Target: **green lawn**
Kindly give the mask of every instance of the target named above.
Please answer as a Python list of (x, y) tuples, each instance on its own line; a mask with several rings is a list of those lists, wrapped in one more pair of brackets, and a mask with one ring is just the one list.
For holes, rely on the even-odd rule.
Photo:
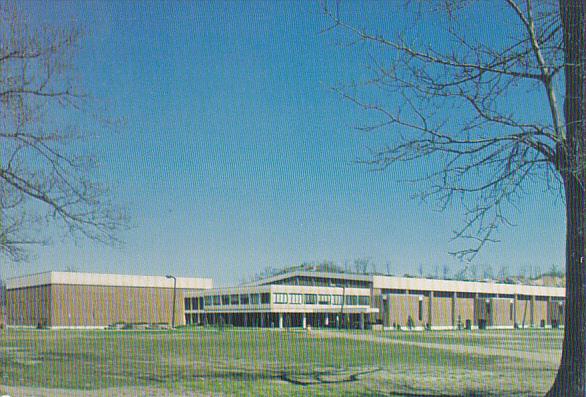
[(370, 396), (389, 395), (456, 395), (461, 396), (538, 395), (547, 389), (553, 380), (563, 332), (557, 330), (392, 332), (300, 331), (216, 329), (183, 329), (175, 331), (60, 331), (8, 330), (0, 331), (0, 385), (11, 386), (23, 385), (64, 389), (97, 389), (111, 387), (143, 386), (168, 390), (193, 390), (205, 395), (215, 392), (225, 395), (325, 396), (344, 395)]
[(414, 341), (429, 343), (435, 343), (498, 348), (537, 352), (560, 351), (563, 337), (563, 332), (558, 330), (544, 329), (525, 329), (516, 331), (508, 330), (463, 331), (425, 332), (392, 332), (384, 334), (393, 340)]

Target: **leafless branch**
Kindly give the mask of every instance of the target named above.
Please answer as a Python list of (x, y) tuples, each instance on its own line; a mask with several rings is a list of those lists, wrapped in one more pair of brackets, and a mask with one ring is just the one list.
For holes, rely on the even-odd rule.
[[(93, 177), (94, 162), (90, 156), (76, 154), (76, 142), (90, 137), (90, 133), (76, 126), (63, 126), (61, 122), (72, 112), (91, 110), (92, 100), (81, 89), (75, 78), (73, 63), (75, 51), (81, 39), (81, 29), (72, 25), (61, 27), (32, 27), (18, 10), (15, 3), (1, 3), (0, 8), (0, 245), (0, 254), (15, 260), (26, 260), (29, 244), (48, 244), (50, 237), (60, 226), (73, 236), (82, 236), (108, 244), (119, 244), (118, 231), (127, 225), (126, 215), (109, 201), (108, 190)], [(45, 233), (48, 228), (52, 233)]]
[[(492, 237), (499, 226), (511, 224), (505, 210), (524, 194), (527, 184), (545, 177), (547, 188), (559, 193), (560, 151), (565, 150), (565, 128), (554, 81), (564, 65), (559, 14), (548, 2), (533, 3), (529, 0), (520, 5), (516, 0), (502, 0), (519, 26), (510, 28), (517, 34), (514, 41), (501, 44), (486, 42), (459, 31), (455, 20), (460, 9), (448, 8), (444, 44), (440, 47), (420, 48), (409, 43), (405, 37), (385, 37), (344, 21), (341, 12), (332, 13), (324, 2), (324, 12), (330, 22), (329, 34), (342, 32), (368, 45), (371, 77), (365, 81), (332, 88), (338, 95), (373, 115), (374, 123), (358, 127), (363, 131), (385, 131), (389, 136), (389, 145), (371, 151), (371, 157), (357, 161), (379, 171), (399, 162), (425, 159), (434, 165), (433, 170), (412, 181), (428, 186), (421, 196), (438, 198), (441, 208), (445, 208), (456, 198), (466, 207), (466, 220), (463, 227), (454, 233), (454, 237), (471, 241), (474, 246), (453, 253), (461, 259), (472, 259), (486, 243), (497, 241)], [(550, 115), (549, 119), (538, 117), (532, 119), (511, 109), (509, 95), (519, 91), (520, 86), (528, 92), (539, 90), (545, 92)], [(380, 99), (387, 94), (394, 99), (389, 103)], [(474, 2), (461, 4), (462, 8), (478, 5)]]

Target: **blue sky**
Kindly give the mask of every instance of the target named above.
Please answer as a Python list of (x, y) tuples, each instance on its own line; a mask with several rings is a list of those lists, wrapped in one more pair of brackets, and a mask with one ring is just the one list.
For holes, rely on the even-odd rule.
[[(6, 264), (4, 278), (39, 271), (73, 269), (84, 271), (212, 277), (220, 285), (238, 282), (268, 266), (279, 267), (310, 261), (332, 260), (341, 263), (358, 258), (371, 258), (383, 272), (389, 262), (392, 274), (417, 273), (420, 263), (432, 274), (436, 266), (449, 265), (452, 272), (461, 268), (461, 264), (447, 253), (458, 245), (450, 242), (453, 231), (462, 225), (461, 209), (456, 206), (439, 213), (433, 204), (409, 199), (420, 188), (400, 181), (421, 172), (418, 164), (399, 165), (382, 172), (372, 172), (353, 161), (368, 156), (368, 147), (384, 144), (385, 134), (366, 135), (352, 128), (367, 119), (364, 114), (329, 90), (331, 86), (364, 78), (367, 58), (361, 46), (338, 46), (339, 36), (319, 33), (327, 24), (315, 2), (64, 2), (48, 5), (34, 1), (25, 7), (34, 23), (75, 20), (88, 31), (77, 60), (79, 75), (86, 89), (109, 106), (113, 115), (125, 117), (126, 123), (118, 132), (98, 129), (98, 138), (87, 143), (101, 161), (99, 176), (111, 185), (116, 199), (127, 207), (134, 227), (120, 236), (127, 242), (121, 251), (86, 241), (73, 242), (57, 238), (52, 246), (35, 249), (35, 257), (27, 264)], [(563, 264), (565, 230), (563, 202), (535, 186), (512, 214), (516, 227), (500, 230), (501, 243), (487, 247), (475, 261), (480, 265), (491, 264), (495, 271), (505, 265), (511, 274), (531, 266), (544, 269)], [(348, 15), (390, 33), (410, 22), (388, 3), (348, 3)], [(423, 27), (421, 37), (433, 37), (433, 32)]]

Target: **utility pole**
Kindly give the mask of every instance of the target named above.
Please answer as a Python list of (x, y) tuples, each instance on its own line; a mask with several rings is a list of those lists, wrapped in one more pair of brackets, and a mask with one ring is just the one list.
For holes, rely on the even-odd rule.
[(172, 312), (172, 323), (171, 328), (174, 329), (175, 327), (175, 316), (176, 296), (176, 277), (172, 275), (166, 275), (165, 277), (168, 279), (173, 279), (173, 293)]

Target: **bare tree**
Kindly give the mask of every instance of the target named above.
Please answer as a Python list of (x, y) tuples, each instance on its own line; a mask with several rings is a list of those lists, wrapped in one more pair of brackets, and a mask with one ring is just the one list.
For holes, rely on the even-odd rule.
[(476, 280), (478, 279), (478, 271), (479, 273), (478, 265), (475, 263), (471, 263), (469, 266), (468, 272), (469, 274), (469, 279)]
[(499, 281), (503, 281), (507, 280), (508, 276), (508, 274), (507, 267), (503, 265), (499, 268), (498, 277)]
[(563, 276), (563, 272), (562, 271), (558, 265), (554, 263), (551, 266), (546, 274), (555, 277), (561, 277)]
[(443, 264), (445, 265), (442, 265), (442, 278), (445, 280), (449, 278), (449, 268), (447, 264)]
[(74, 58), (82, 37), (80, 28), (73, 25), (61, 27), (49, 26), (31, 26), (13, 3), (3, 1), (0, 5), (0, 254), (15, 261), (26, 259), (29, 244), (45, 244), (58, 227), (74, 237), (82, 236), (108, 244), (120, 243), (117, 232), (126, 225), (126, 216), (110, 200), (107, 188), (99, 183), (92, 173), (97, 163), (84, 146), (84, 140), (92, 135), (72, 121), (79, 115), (86, 115), (105, 128), (109, 121), (97, 108), (97, 104), (83, 91), (75, 75)]
[(486, 265), (482, 265), (483, 271), (483, 278), (489, 280), (490, 280), (494, 279), (494, 275), (492, 266), (489, 264), (484, 264)]
[(368, 258), (358, 258), (353, 261), (355, 272), (361, 274), (367, 274), (370, 267), (371, 269), (373, 265), (370, 259)]
[[(402, 161), (424, 161), (435, 166), (415, 181), (425, 185), (423, 197), (436, 197), (444, 208), (457, 199), (465, 207), (466, 223), (454, 236), (473, 242), (468, 248), (454, 252), (457, 257), (470, 260), (488, 243), (496, 241), (493, 233), (501, 226), (510, 224), (506, 208), (521, 198), (532, 183), (542, 184), (554, 192), (562, 192), (565, 199), (567, 232), (566, 247), (566, 320), (561, 364), (555, 382), (547, 396), (585, 396), (586, 381), (586, 273), (584, 263), (584, 214), (586, 135), (583, 120), (586, 104), (584, 99), (586, 48), (584, 27), (585, 7), (583, 0), (504, 0), (492, 2), (446, 0), (433, 2), (409, 2), (406, 11), (414, 13), (409, 20), (437, 27), (435, 45), (420, 46), (417, 37), (409, 39), (409, 32), (388, 37), (344, 20), (337, 5), (333, 10), (324, 2), (324, 11), (332, 23), (325, 31), (338, 31), (363, 44), (369, 52), (371, 77), (366, 81), (334, 88), (342, 97), (374, 115), (375, 122), (360, 128), (365, 131), (386, 130), (390, 136), (388, 145), (373, 151), (372, 157), (362, 161), (378, 170)], [(467, 31), (464, 23), (485, 15), (488, 8), (501, 18), (491, 20), (503, 34), (501, 40)], [(511, 105), (527, 95), (541, 97), (546, 105), (531, 115), (515, 112)], [(426, 16), (444, 17), (444, 24), (426, 21)], [(391, 94), (393, 101), (380, 100)]]
[(455, 273), (454, 278), (456, 280), (466, 280), (467, 277), (468, 267), (467, 265), (464, 265), (459, 271)]

